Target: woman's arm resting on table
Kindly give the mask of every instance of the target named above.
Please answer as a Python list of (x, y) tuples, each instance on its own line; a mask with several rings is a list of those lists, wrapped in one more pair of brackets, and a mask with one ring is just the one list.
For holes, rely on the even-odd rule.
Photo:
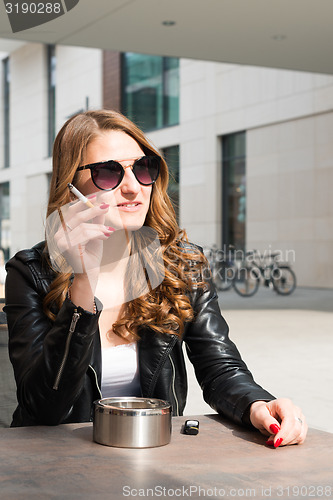
[(206, 290), (198, 292), (193, 300), (195, 316), (194, 320), (186, 326), (184, 340), (186, 344), (188, 356), (194, 367), (197, 379), (202, 389), (205, 401), (216, 411), (240, 424), (244, 424), (243, 417), (246, 412), (254, 401), (271, 400), (275, 399), (273, 395), (266, 391), (254, 381), (251, 373), (248, 369), (234, 343), (229, 339), (228, 326), (221, 314), (216, 291), (210, 280), (206, 280), (208, 286)]
[(269, 436), (266, 444), (276, 447), (283, 445), (300, 444), (304, 442), (307, 433), (308, 427), (301, 409), (294, 405), (290, 399), (283, 398), (279, 398), (268, 402), (258, 401), (251, 404), (249, 417), (252, 425), (264, 434)]
[(236, 346), (231, 342), (228, 333), (228, 327), (221, 314), (214, 288), (209, 282), (209, 289), (203, 293), (199, 293), (195, 302), (196, 317), (187, 331), (184, 339), (187, 345), (188, 355), (195, 368), (197, 378), (203, 390), (206, 402), (219, 413), (226, 415), (241, 424), (251, 424), (263, 433), (269, 436), (267, 444), (274, 446), (302, 443), (305, 439), (308, 427), (301, 410), (288, 399), (281, 398), (277, 399), (257, 384), (241, 358)]

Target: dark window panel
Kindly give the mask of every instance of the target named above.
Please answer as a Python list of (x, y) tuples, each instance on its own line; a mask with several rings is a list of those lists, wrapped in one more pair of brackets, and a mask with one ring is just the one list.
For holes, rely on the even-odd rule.
[(179, 60), (176, 58), (171, 58), (131, 53), (124, 53), (122, 60), (122, 107), (124, 114), (131, 119), (146, 131), (149, 130), (159, 129), (164, 127), (178, 124), (179, 120)]
[(168, 165), (169, 171), (169, 179), (168, 194), (170, 198), (174, 208), (177, 220), (179, 223), (179, 201), (180, 203), (179, 194), (179, 145), (169, 147), (165, 148), (162, 151), (165, 159)]
[(4, 141), (4, 155), (3, 159), (5, 168), (8, 168), (10, 164), (10, 61), (9, 56), (3, 60), (3, 119)]
[(47, 45), (47, 74), (48, 82), (47, 80), (48, 88), (48, 156), (52, 156), (53, 144), (55, 138), (56, 132), (56, 50), (55, 45)]
[(246, 243), (246, 132), (240, 132), (226, 135), (222, 139), (222, 247), (225, 248), (231, 244), (237, 249), (245, 251)]
[(8, 261), (11, 241), (10, 243), (10, 192), (9, 181), (4, 183), (0, 184), (0, 247), (4, 254), (4, 259)]

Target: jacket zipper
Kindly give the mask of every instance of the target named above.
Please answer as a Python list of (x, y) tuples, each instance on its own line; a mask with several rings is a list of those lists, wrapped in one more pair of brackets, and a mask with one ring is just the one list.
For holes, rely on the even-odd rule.
[(80, 317), (81, 314), (77, 312), (77, 309), (75, 309), (72, 318), (67, 338), (63, 358), (61, 363), (54, 383), (53, 390), (58, 390), (59, 385), (66, 361), (68, 356), (71, 339), (75, 330), (77, 322)]
[(173, 416), (179, 416), (179, 405), (178, 400), (176, 395), (175, 384), (175, 376), (176, 376), (174, 363), (171, 357), (171, 354), (169, 354), (169, 357), (172, 368), (172, 391), (173, 395), (176, 405), (176, 415)]

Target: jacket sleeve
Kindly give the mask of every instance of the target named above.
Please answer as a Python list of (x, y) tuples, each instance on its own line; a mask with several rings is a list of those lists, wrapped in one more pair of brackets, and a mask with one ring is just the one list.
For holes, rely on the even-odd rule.
[(204, 291), (199, 289), (195, 290), (194, 309), (195, 317), (192, 323), (187, 326), (184, 337), (189, 358), (194, 366), (197, 379), (202, 389), (205, 401), (216, 411), (232, 419), (240, 424), (249, 423), (247, 414), (250, 404), (259, 400), (269, 401), (276, 398), (255, 382), (235, 345), (230, 339), (228, 333), (228, 326), (221, 314), (214, 285), (210, 281), (206, 281), (208, 288)]
[(34, 266), (34, 262), (25, 262), (15, 257), (7, 263), (6, 302), (5, 311), (7, 315), (9, 338), (9, 354), (14, 370), (17, 387), (17, 397), (19, 405), (30, 419), (32, 423), (54, 425), (61, 423), (69, 414), (83, 387), (84, 378), (91, 358), (93, 339), (98, 327), (98, 314), (92, 314), (73, 304), (70, 300), (66, 299), (53, 322), (44, 314), (42, 304), (44, 293), (39, 273)]

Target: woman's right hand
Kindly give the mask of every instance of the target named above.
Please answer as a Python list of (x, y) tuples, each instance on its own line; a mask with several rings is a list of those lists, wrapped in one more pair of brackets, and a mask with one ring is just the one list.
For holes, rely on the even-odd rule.
[[(107, 240), (114, 230), (114, 229), (103, 224), (110, 205), (103, 203), (92, 208), (88, 207), (81, 201), (76, 202), (68, 204), (57, 212), (53, 212), (50, 217), (54, 219), (48, 223), (47, 240), (51, 261), (58, 263), (60, 262), (59, 255), (63, 256), (67, 263), (72, 269), (75, 274), (98, 275), (103, 251), (103, 241)], [(56, 270), (64, 271), (61, 268)]]

